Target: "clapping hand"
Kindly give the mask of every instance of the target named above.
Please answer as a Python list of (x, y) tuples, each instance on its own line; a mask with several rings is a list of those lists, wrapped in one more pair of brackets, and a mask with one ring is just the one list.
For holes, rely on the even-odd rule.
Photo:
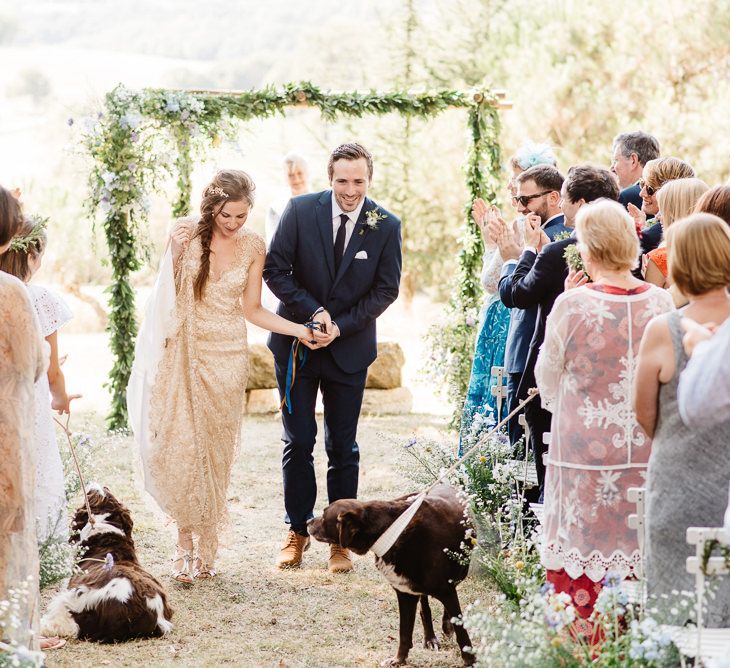
[(485, 244), (490, 245), (494, 244), (490, 238), (487, 225), (491, 211), (484, 200), (481, 198), (477, 198), (474, 202), (472, 208), (472, 218), (482, 234)]
[(589, 277), (581, 270), (576, 270), (571, 268), (565, 280), (564, 285), (565, 291), (582, 286), (589, 282)]
[(498, 209), (493, 208), (488, 217), (487, 227), (489, 235), (491, 241), (497, 245), (503, 261), (520, 258), (522, 250), (522, 246), (519, 242), (518, 236), (515, 229), (508, 226), (501, 216)]
[(632, 203), (629, 203), (627, 209), (629, 214), (633, 219), (638, 233), (642, 230), (646, 223), (646, 214)]
[(541, 218), (536, 214), (532, 213), (527, 215), (525, 221), (525, 246), (529, 246), (533, 247), (539, 252), (545, 244), (550, 242), (549, 238), (542, 229), (542, 223)]

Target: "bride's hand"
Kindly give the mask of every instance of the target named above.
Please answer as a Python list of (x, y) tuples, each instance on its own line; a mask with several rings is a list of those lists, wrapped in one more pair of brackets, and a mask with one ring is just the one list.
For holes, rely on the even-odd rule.
[(191, 233), (191, 225), (186, 221), (178, 221), (171, 232), (171, 242), (173, 255), (177, 255), (185, 249), (190, 241)]

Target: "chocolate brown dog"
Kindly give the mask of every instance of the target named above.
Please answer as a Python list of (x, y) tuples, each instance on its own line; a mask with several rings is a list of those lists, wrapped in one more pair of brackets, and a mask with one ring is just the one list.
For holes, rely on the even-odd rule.
[[(404, 664), (413, 643), (412, 638), (417, 607), (420, 599), (425, 648), (440, 649), (434, 630), (428, 596), (434, 597), (444, 605), (442, 628), (445, 637), (455, 632), (465, 666), (472, 665), (476, 659), (469, 650), (471, 642), (464, 626), (452, 624), (450, 619), (462, 615), (456, 585), (466, 577), (469, 566), (449, 554), (463, 555), (462, 545), (465, 535), (465, 508), (452, 487), (440, 485), (429, 493), (411, 521), (390, 549), (380, 558), (376, 556), (375, 565), (395, 590), (398, 598), (400, 621), (399, 645), (396, 656), (386, 663), (390, 665)], [(414, 494), (389, 501), (362, 502), (352, 499), (338, 500), (324, 509), (322, 517), (313, 520), (308, 524), (309, 535), (322, 542), (341, 545), (363, 556), (382, 534), (409, 505), (415, 498)]]

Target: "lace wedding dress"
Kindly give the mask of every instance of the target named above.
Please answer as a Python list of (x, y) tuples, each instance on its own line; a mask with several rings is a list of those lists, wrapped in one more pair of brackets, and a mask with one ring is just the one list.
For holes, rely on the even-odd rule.
[[(57, 441), (50, 396), (48, 376), (44, 373), (35, 384), (35, 415), (33, 440), (37, 455), (36, 480), (36, 514), (38, 539), (41, 543), (53, 535), (64, 541), (68, 539), (68, 519), (63, 466)], [(61, 298), (42, 286), (30, 284), (27, 287), (40, 325), (41, 333), (44, 338), (57, 331), (74, 316)]]
[(48, 345), (43, 340), (25, 286), (15, 278), (0, 271), (0, 460), (2, 464), (0, 468), (0, 600), (6, 599), (8, 590), (17, 588), (27, 582), (28, 595), (19, 601), (19, 610), (13, 625), (2, 630), (2, 635), (13, 642), (37, 650), (38, 644), (34, 632), (37, 627), (39, 608), (38, 579), (38, 551), (37, 547), (34, 496), (36, 461), (32, 438), (33, 432), (34, 382), (46, 373)]
[(154, 293), (149, 303), (136, 348), (136, 357), (128, 392), (130, 421), (141, 450), (146, 487), (165, 513), (175, 520), (180, 530), (191, 531), (198, 539), (199, 556), (204, 564), (213, 564), (216, 556), (218, 529), (226, 514), (226, 499), (232, 465), (239, 443), (243, 406), (249, 371), (246, 322), (241, 301), (247, 282), (249, 268), (255, 256), (265, 254), (265, 242), (259, 236), (243, 227), (238, 237), (235, 261), (219, 276), (210, 276), (201, 301), (194, 300), (193, 283), (199, 269), (201, 250), (200, 238), (194, 237), (173, 268), (169, 249), (166, 254)]

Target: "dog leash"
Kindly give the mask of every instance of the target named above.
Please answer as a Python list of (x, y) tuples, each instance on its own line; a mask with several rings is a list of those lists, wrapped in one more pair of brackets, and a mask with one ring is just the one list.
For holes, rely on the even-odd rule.
[(397, 517), (394, 521), (376, 541), (370, 549), (377, 557), (382, 558), (390, 549), (406, 528), (422, 504), (427, 495), (438, 485), (442, 483), (453, 472), (474, 452), (485, 443), (487, 439), (503, 426), (540, 393), (535, 387), (528, 391), (528, 396), (510, 413), (485, 434), (450, 467), (444, 472), (427, 488), (419, 493), (407, 509)]
[(91, 510), (90, 504), (84, 480), (72, 441), (71, 437), (71, 433), (68, 427), (70, 419), (70, 414), (69, 412), (65, 425), (54, 416), (53, 417), (54, 421), (62, 428), (66, 436), (67, 440), (80, 481), (88, 516), (88, 521), (92, 528), (95, 526), (95, 520)]
[[(279, 408), (282, 411), (285, 405), (291, 415), (293, 410), (291, 398), (291, 390), (294, 384), (296, 378), (297, 368), (302, 368), (307, 360), (309, 348), (304, 347), (299, 339), (294, 339), (292, 343), (288, 363), (284, 396), (281, 401)], [(303, 324), (311, 330), (321, 331), (318, 321), (310, 321)], [(301, 364), (297, 364), (297, 360), (301, 360)], [(310, 343), (316, 342), (313, 338)]]

